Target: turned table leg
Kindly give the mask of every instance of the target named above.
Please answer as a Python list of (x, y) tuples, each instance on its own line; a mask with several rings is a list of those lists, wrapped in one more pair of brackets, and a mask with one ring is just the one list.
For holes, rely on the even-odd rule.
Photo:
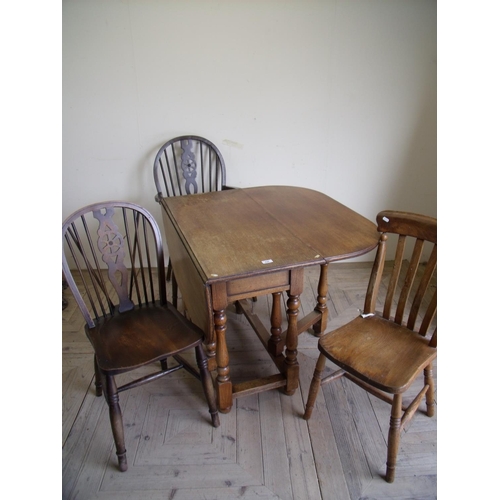
[(287, 381), (284, 391), (286, 395), (293, 395), (299, 384), (299, 364), (297, 360), (298, 336), (298, 318), (300, 303), (300, 295), (303, 290), (304, 268), (291, 271), (290, 280), (290, 288), (288, 292), (287, 311), (288, 326), (286, 339), (285, 358), (285, 370)]
[(217, 346), (216, 350), (217, 370), (216, 384), (217, 394), (217, 402), (220, 412), (227, 413), (232, 409), (232, 384), (229, 375), (229, 358), (226, 341), (226, 324), (227, 318), (225, 310), (214, 310), (214, 316), (215, 330)]
[(282, 346), (280, 350), (282, 327), (282, 321), (281, 300), (282, 296), (281, 292), (277, 292), (272, 294), (273, 300), (272, 304), (271, 321), (271, 335), (268, 342), (268, 351), (275, 357), (279, 356), (282, 351)]
[(321, 313), (321, 319), (312, 326), (316, 336), (321, 336), (325, 332), (327, 324), (328, 318), (328, 310), (326, 305), (328, 289), (328, 263), (327, 263), (320, 266), (320, 276), (318, 284), (318, 289), (317, 304), (314, 311)]
[(286, 340), (285, 359), (285, 366), (287, 381), (285, 389), (285, 394), (289, 395), (293, 395), (299, 383), (299, 365), (297, 359), (298, 335), (297, 323), (298, 311), (300, 304), (300, 300), (298, 295), (291, 295), (289, 292), (289, 296), (287, 306), (288, 327)]

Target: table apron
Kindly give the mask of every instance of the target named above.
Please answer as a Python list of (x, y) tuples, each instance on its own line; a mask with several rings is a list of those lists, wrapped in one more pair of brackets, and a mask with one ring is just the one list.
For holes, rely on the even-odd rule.
[(221, 311), (226, 309), (229, 303), (248, 298), (280, 292), (287, 291), (294, 295), (301, 295), (303, 288), (303, 268), (294, 268), (296, 269), (278, 271), (246, 277), (217, 282), (210, 285), (211, 291), (211, 299), (213, 311)]
[(254, 276), (228, 281), (226, 291), (229, 302), (255, 296), (265, 295), (280, 291), (285, 291), (290, 289), (290, 271), (280, 271), (258, 276)]

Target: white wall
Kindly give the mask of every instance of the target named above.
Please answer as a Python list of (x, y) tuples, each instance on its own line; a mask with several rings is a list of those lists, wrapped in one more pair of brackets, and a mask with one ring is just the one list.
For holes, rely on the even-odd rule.
[(86, 204), (107, 199), (125, 199), (142, 204), (160, 217), (154, 198), (152, 163), (158, 146), (173, 136), (190, 133), (205, 136), (218, 145), (226, 161), (228, 185), (240, 187), (269, 184), (299, 185), (322, 191), (373, 220), (379, 210), (387, 208), (414, 211), (436, 216), (436, 0), (265, 0), (63, 0), (63, 126), (62, 217)]

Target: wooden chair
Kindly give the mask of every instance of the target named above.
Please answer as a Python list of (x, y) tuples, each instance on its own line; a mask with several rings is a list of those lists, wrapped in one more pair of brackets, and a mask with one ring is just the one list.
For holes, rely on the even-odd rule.
[[(436, 265), (437, 261), (437, 220), (427, 216), (395, 211), (383, 211), (377, 215), (378, 228), (381, 233), (378, 249), (368, 286), (363, 313), (347, 324), (321, 337), (318, 343), (320, 353), (311, 384), (304, 417), (306, 421), (310, 418), (320, 386), (344, 376), (379, 398), (391, 404), (391, 409), (386, 475), (387, 482), (394, 482), (396, 461), (401, 433), (412, 417), (425, 395), (428, 416), (434, 416), (434, 384), (432, 376), (432, 363), (437, 354), (437, 331), (434, 320), (437, 309)], [(422, 371), (424, 372), (424, 387), (407, 407), (402, 405), (403, 395)], [(390, 272), (384, 272), (384, 264), (390, 260), (386, 257), (388, 236), (396, 239), (394, 263)], [(325, 378), (321, 378), (327, 358), (341, 368)], [(405, 260), (405, 245), (414, 245), (409, 263)], [(383, 312), (375, 312), (379, 305)]]
[[(154, 199), (159, 203), (162, 197), (180, 196), (189, 194), (204, 193), (228, 189), (226, 185), (226, 172), (224, 160), (218, 148), (210, 141), (202, 137), (191, 135), (186, 135), (171, 139), (161, 146), (155, 158), (153, 172), (157, 193)], [(169, 258), (166, 281), (172, 280), (173, 303), (176, 308), (178, 288)]]
[[(201, 380), (214, 428), (219, 426), (214, 389), (202, 345), (204, 333), (178, 312), (166, 299), (165, 269), (162, 242), (159, 227), (149, 212), (135, 204), (124, 202), (104, 202), (87, 206), (75, 212), (66, 219), (62, 227), (63, 243), (62, 268), (68, 284), (85, 319), (85, 332), (94, 350), (95, 380), (97, 397), (104, 393), (107, 402), (120, 470), (127, 471), (127, 463), (122, 416), (119, 401), (119, 393), (157, 379), (183, 368)], [(161, 369), (118, 387), (114, 376), (160, 361)], [(198, 370), (180, 355), (186, 351), (194, 349)], [(168, 357), (176, 360), (170, 368), (167, 362)]]

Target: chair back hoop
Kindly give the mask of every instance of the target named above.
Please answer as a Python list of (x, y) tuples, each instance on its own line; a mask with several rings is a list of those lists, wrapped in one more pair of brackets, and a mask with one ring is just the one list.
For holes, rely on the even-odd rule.
[[(385, 210), (377, 215), (378, 229), (381, 235), (368, 287), (365, 303), (364, 314), (373, 314), (376, 310), (381, 309), (381, 316), (426, 336), (431, 327), (435, 328), (435, 318), (437, 311), (437, 219), (413, 213)], [(394, 250), (388, 251), (390, 237), (394, 239)], [(432, 335), (432, 344), (436, 343), (436, 334)]]
[(226, 184), (226, 173), (224, 160), (218, 148), (209, 140), (198, 136), (186, 135), (177, 137), (166, 142), (159, 150), (155, 158), (153, 172), (155, 185), (157, 190), (156, 201), (164, 197), (179, 196), (189, 194), (203, 193), (223, 190)]
[(97, 319), (104, 316), (121, 313), (156, 302), (166, 304), (165, 270), (163, 248), (159, 226), (148, 210), (133, 203), (118, 201), (109, 201), (89, 205), (76, 211), (65, 220), (62, 226), (62, 266), (65, 277), (89, 328), (93, 328)]

